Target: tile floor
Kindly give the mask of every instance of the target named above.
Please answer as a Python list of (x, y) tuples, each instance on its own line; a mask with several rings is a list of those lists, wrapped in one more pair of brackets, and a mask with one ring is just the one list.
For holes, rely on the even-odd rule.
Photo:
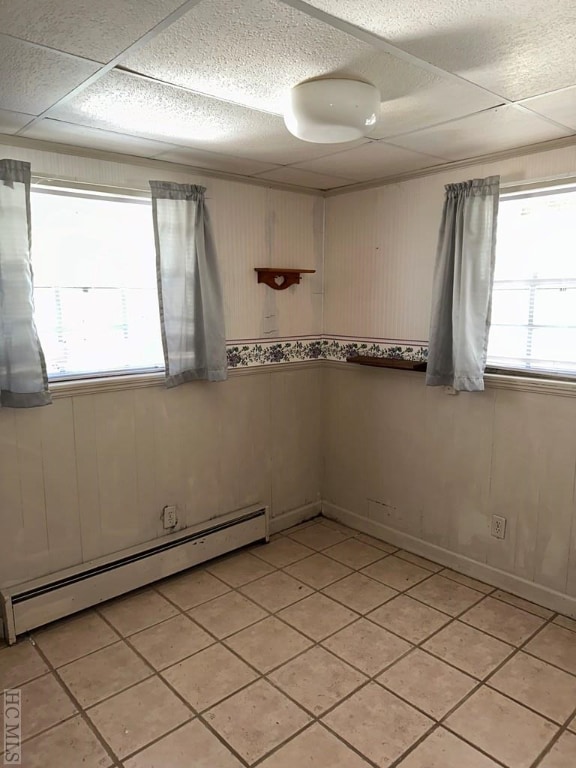
[(576, 622), (327, 520), (318, 519), (275, 536), (269, 544), (252, 547), (35, 632), (12, 647), (0, 647), (0, 688), (21, 687), (23, 702), (23, 768), (237, 768), (256, 765), (265, 768), (475, 768), (576, 768)]

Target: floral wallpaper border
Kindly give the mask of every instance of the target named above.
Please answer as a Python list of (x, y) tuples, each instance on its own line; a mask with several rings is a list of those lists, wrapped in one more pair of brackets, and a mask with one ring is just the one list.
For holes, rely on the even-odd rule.
[(407, 360), (426, 361), (428, 350), (426, 346), (416, 344), (404, 345), (385, 340), (373, 341), (318, 337), (317, 338), (258, 340), (250, 342), (228, 342), (227, 347), (228, 368), (237, 368), (286, 363), (321, 360), (345, 361), (347, 357), (358, 355), (370, 355)]

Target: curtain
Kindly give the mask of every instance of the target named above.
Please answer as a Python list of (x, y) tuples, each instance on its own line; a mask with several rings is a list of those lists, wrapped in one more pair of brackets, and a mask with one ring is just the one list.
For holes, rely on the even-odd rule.
[(499, 195), (499, 176), (447, 185), (438, 242), (433, 291), (426, 386), (452, 386), (454, 390), (479, 391), (484, 389), (483, 377), (486, 361), (491, 305)]
[(51, 402), (44, 358), (34, 321), (33, 282), (31, 260), (30, 163), (4, 159), (0, 163), (0, 406), (21, 408), (46, 405)]
[(150, 181), (151, 186), (157, 263), (157, 272), (161, 327), (165, 361), (167, 386), (175, 386), (193, 380), (219, 381), (227, 378), (227, 367), (223, 304), (216, 254), (205, 198), (205, 187), (157, 181)]

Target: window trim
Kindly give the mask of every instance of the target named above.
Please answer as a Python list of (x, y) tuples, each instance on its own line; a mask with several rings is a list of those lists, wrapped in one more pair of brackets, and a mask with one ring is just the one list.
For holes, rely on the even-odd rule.
[[(548, 385), (559, 393), (565, 388), (574, 387), (574, 396), (576, 396), (576, 374), (557, 373), (543, 369), (539, 371), (490, 365), (486, 365), (484, 375), (485, 382), (490, 382), (497, 387), (499, 382), (507, 389), (519, 389), (540, 392)], [(536, 196), (540, 197), (555, 194), (559, 191), (571, 188), (576, 194), (576, 176), (573, 174), (568, 176), (536, 181), (509, 182), (501, 185), (500, 199), (524, 199)], [(511, 386), (509, 380), (518, 381), (520, 386)], [(523, 280), (509, 282), (522, 283), (532, 282)], [(531, 381), (533, 386), (528, 386)]]

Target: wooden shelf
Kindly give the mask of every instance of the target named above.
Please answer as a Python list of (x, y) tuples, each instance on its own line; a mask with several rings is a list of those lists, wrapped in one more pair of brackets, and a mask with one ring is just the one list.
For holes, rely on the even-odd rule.
[(365, 355), (349, 356), (347, 362), (360, 365), (407, 370), (425, 372), (427, 367), (427, 363), (420, 361), (412, 361), (399, 359)]
[(300, 283), (301, 275), (307, 273), (312, 274), (317, 270), (305, 269), (259, 267), (254, 269), (258, 274), (258, 283), (263, 283), (275, 290), (283, 290), (293, 285)]

